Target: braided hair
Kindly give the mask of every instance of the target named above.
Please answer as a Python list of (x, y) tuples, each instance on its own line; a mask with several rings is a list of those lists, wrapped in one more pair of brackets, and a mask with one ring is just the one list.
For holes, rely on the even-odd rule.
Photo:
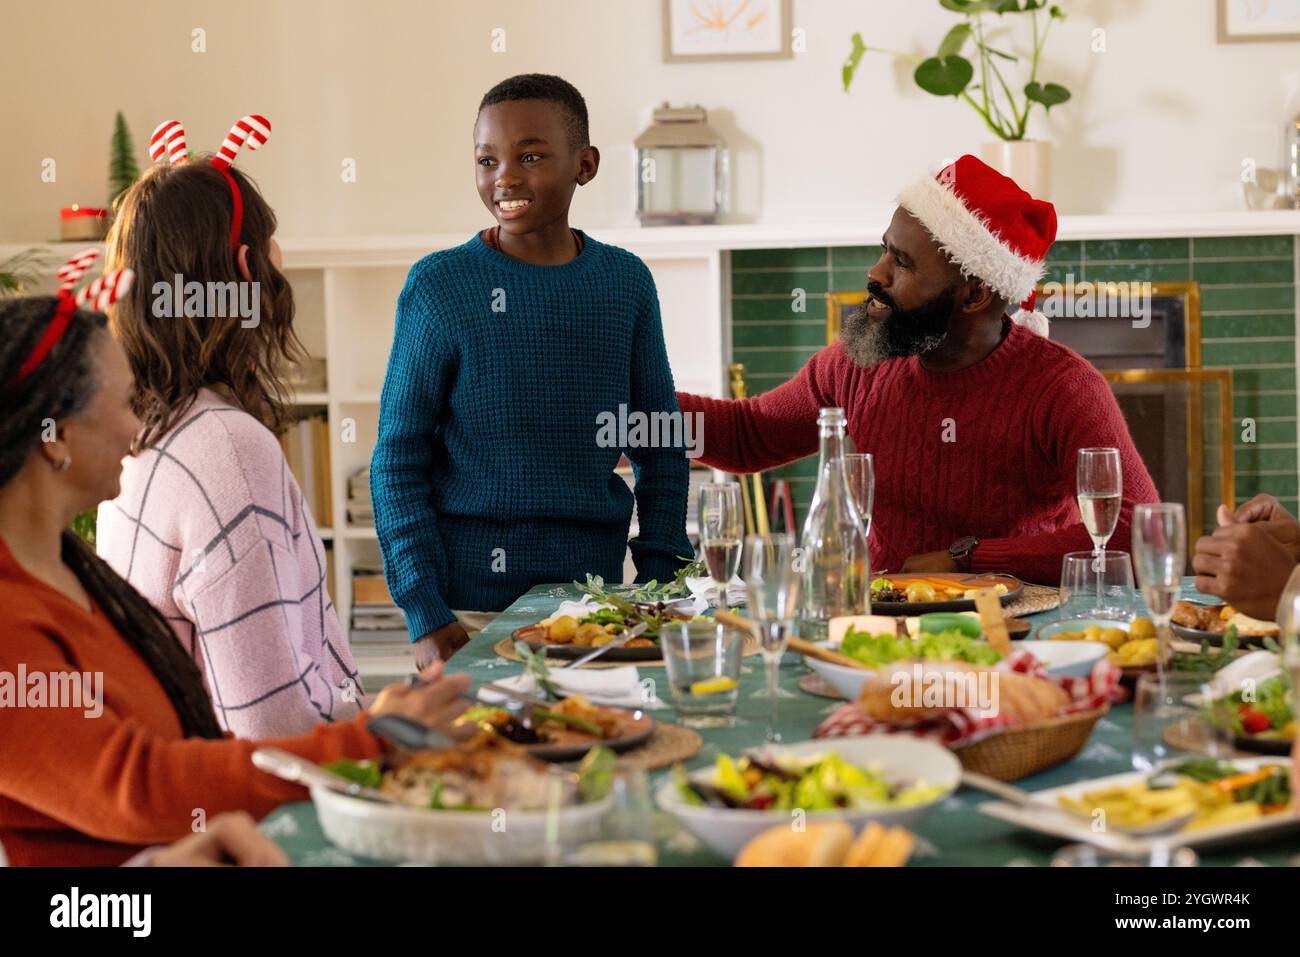
[[(70, 530), (62, 532), (61, 556), (116, 630), (148, 666), (162, 686), (180, 720), (185, 737), (219, 738), (223, 736), (198, 668), (161, 614)], [(25, 465), (50, 421), (58, 421), (86, 409), (99, 385), (91, 346), (106, 330), (107, 318), (99, 312), (77, 310), (62, 337), (44, 360), (5, 397), (6, 413), (0, 420), (0, 489), (7, 485)], [(0, 383), (13, 383), (20, 367), (54, 317), (59, 300), (52, 296), (0, 299)]]

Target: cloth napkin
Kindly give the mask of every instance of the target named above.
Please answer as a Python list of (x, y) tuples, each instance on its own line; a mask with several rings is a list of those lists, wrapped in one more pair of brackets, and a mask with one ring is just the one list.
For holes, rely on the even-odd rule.
[[(854, 701), (834, 711), (813, 733), (814, 738), (861, 735), (871, 733), (902, 733), (930, 739), (949, 747), (974, 742), (1014, 724), (1010, 718), (1001, 714), (992, 716), (970, 708), (950, 708), (937, 718), (911, 722), (883, 722), (873, 719)], [(1068, 693), (1072, 702), (1058, 714), (1066, 715), (1092, 710), (1116, 699), (1125, 692), (1120, 685), (1121, 669), (1104, 658), (1100, 659), (1088, 677), (1053, 677), (1029, 651), (1019, 650), (992, 666), (995, 670), (1010, 671), (1052, 681)]]
[(614, 607), (606, 603), (597, 602), (590, 594), (584, 594), (580, 600), (564, 600), (549, 617), (553, 619), (563, 616), (571, 616), (579, 620), (591, 614), (600, 609)]
[[(1280, 656), (1270, 651), (1260, 650), (1243, 655), (1221, 669), (1208, 681), (1208, 687), (1214, 699), (1225, 697), (1242, 688), (1244, 681), (1251, 680), (1257, 683), (1281, 674), (1282, 670)], [(1195, 703), (1199, 704), (1201, 696), (1197, 694)]]
[[(550, 681), (565, 694), (580, 694), (596, 705), (654, 710), (667, 707), (657, 695), (653, 682), (643, 686), (636, 666), (605, 669), (579, 669), (551, 668)], [(510, 689), (528, 694), (542, 696), (535, 676), (528, 673), (492, 682)], [(507, 702), (505, 696), (487, 689), (479, 689), (478, 699), (489, 704), (503, 704)]]
[[(694, 613), (700, 615), (710, 607), (710, 601), (715, 594), (716, 584), (710, 576), (690, 577), (685, 579), (686, 586), (694, 602)], [(742, 580), (737, 576), (731, 579), (726, 588), (725, 600), (728, 607), (738, 607), (746, 604), (746, 590)]]

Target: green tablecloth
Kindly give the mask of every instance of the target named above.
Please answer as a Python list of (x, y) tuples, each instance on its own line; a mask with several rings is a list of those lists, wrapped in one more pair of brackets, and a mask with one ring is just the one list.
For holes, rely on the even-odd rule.
[[(1063, 842), (1023, 831), (977, 812), (977, 805), (992, 798), (966, 789), (940, 803), (916, 829), (921, 839), (912, 866), (1046, 864)], [(548, 616), (563, 599), (580, 597), (571, 586), (538, 586), (520, 598), (450, 661), (449, 671), (468, 671), (475, 685), (517, 674), (523, 666), (497, 657), (492, 646), (518, 627)], [(1130, 770), (1132, 705), (1120, 704), (1099, 722), (1088, 745), (1073, 761), (1017, 783), (1030, 791)], [(352, 856), (330, 845), (319, 828), (311, 802), (301, 802), (282, 807), (263, 821), (263, 830), (277, 840), (295, 864), (307, 866), (357, 866), (383, 863)], [(766, 727), (767, 701), (749, 697), (765, 683), (762, 662), (758, 657), (746, 659), (751, 673), (743, 676), (737, 727), (701, 730), (705, 745), (688, 766), (708, 766), (719, 752), (734, 754), (762, 741)], [(787, 654), (781, 668), (781, 684), (798, 697), (781, 701), (779, 727), (786, 743), (808, 739), (816, 725), (843, 703), (810, 695), (797, 688), (797, 682), (807, 671), (798, 656)], [(1200, 853), (1203, 865), (1231, 865), (1250, 859), (1269, 864), (1300, 864), (1300, 835), (1269, 843)], [(670, 865), (708, 866), (726, 863), (674, 825), (666, 825), (667, 835), (660, 848), (660, 863)], [(672, 707), (653, 713), (658, 720), (674, 720)], [(1184, 582), (1184, 596), (1195, 597), (1191, 578)], [(643, 669), (643, 676), (662, 677), (663, 669)], [(1055, 613), (1045, 613), (1038, 620), (1051, 620)]]

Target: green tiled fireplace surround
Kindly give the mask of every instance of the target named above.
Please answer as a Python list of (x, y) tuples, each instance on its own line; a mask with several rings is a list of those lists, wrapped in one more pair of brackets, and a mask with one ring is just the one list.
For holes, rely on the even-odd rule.
[[(1297, 413), (1295, 236), (1062, 241), (1052, 247), (1047, 281), (1121, 281), (1197, 281), (1201, 287), (1203, 367), (1234, 370), (1234, 396), (1236, 493), (1239, 503), (1260, 491), (1274, 492), (1294, 514), (1300, 501), (1297, 479)], [(826, 293), (864, 289), (866, 269), (879, 257), (879, 247), (819, 247), (736, 251), (731, 253), (732, 361), (745, 363), (749, 394), (754, 395), (788, 380), (826, 340)], [(766, 474), (789, 479), (800, 523), (816, 480), (815, 455)], [(1242, 419), (1249, 417), (1257, 422), (1255, 443), (1241, 443)], [(793, 290), (805, 290), (804, 312), (794, 311)]]

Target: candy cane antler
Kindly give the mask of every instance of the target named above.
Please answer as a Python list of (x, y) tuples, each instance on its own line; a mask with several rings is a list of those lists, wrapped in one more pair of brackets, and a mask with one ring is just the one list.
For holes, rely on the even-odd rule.
[(124, 268), (105, 273), (88, 286), (76, 294), (75, 302), (78, 307), (93, 299), (92, 309), (103, 312), (107, 307), (125, 296), (135, 276), (132, 270)]
[(19, 369), (17, 374), (5, 389), (6, 394), (34, 371), (45, 359), (63, 337), (77, 308), (93, 298), (93, 308), (100, 311), (125, 296), (135, 275), (130, 269), (115, 270), (105, 274), (75, 295), (70, 291), (97, 257), (98, 250), (87, 249), (70, 259), (57, 273), (61, 283), (58, 294), (58, 304), (53, 318)]
[(216, 155), (211, 160), (212, 164), (221, 168), (228, 168), (234, 160), (239, 149), (245, 145), (251, 150), (255, 150), (266, 143), (271, 131), (271, 124), (265, 117), (258, 115), (246, 115), (236, 122), (227, 135)]
[(70, 293), (72, 289), (97, 258), (99, 253), (98, 248), (90, 247), (76, 254), (70, 259), (57, 271), (56, 278), (60, 281), (59, 290), (60, 294)]
[(150, 139), (149, 150), (152, 161), (158, 161), (166, 153), (171, 164), (184, 162), (188, 155), (185, 130), (178, 120), (167, 120), (157, 126)]

